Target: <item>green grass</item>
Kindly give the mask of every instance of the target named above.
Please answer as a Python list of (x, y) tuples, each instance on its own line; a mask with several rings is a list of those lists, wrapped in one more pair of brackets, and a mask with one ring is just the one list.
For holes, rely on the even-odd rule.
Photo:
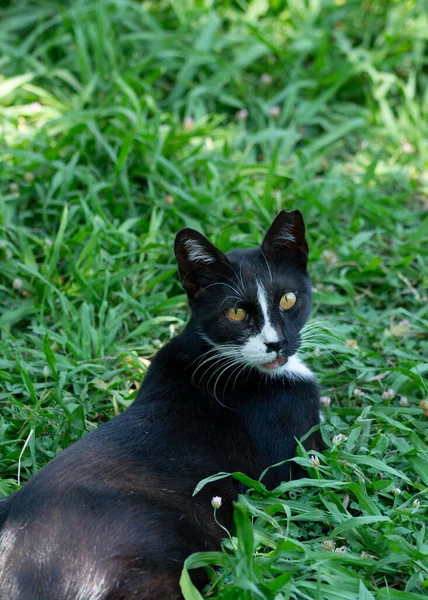
[[(277, 210), (301, 208), (307, 223), (315, 291), (313, 317), (334, 333), (306, 357), (331, 401), (323, 431), (328, 447), (317, 466), (302, 449), (298, 461), (308, 468), (308, 478), (267, 492), (259, 482), (240, 500), (236, 513), (237, 537), (225, 543), (224, 553), (192, 556), (186, 566), (217, 565), (207, 599), (409, 600), (428, 596), (428, 418), (420, 404), (427, 398), (427, 195), (428, 191), (427, 60), (425, 52), (428, 27), (426, 3), (416, 0), (269, 0), (178, 1), (78, 0), (67, 2), (17, 0), (0, 11), (0, 460), (0, 496), (11, 493), (62, 449), (131, 404), (153, 352), (185, 325), (188, 313), (184, 294), (178, 283), (172, 249), (174, 235), (183, 225), (198, 228), (223, 249), (257, 244)], [(201, 598), (188, 581), (191, 570), (182, 575), (186, 599)], [(247, 120), (236, 117), (242, 108), (248, 111)]]

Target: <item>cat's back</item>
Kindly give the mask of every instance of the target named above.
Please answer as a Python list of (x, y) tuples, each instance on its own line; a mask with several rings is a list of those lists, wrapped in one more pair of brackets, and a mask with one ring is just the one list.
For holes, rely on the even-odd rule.
[[(100, 428), (61, 453), (18, 491), (0, 504), (0, 600), (112, 600), (126, 598), (162, 598), (162, 590), (165, 580), (157, 576), (165, 566), (181, 565), (184, 559), (197, 548), (216, 546), (220, 536), (212, 530), (212, 512), (209, 503), (190, 503), (189, 499), (198, 480), (195, 474), (186, 469), (186, 455), (178, 449), (171, 455), (165, 436), (161, 434), (158, 419), (162, 419), (162, 410), (142, 403), (134, 410), (130, 410)], [(159, 587), (159, 595), (145, 596), (143, 588), (153, 590)], [(172, 434), (163, 418), (163, 429), (165, 435)], [(127, 589), (127, 582), (132, 580), (134, 589)], [(145, 578), (135, 577), (139, 571)]]

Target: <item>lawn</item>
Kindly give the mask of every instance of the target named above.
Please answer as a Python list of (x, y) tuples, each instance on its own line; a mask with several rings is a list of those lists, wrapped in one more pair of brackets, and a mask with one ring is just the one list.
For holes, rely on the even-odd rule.
[(179, 285), (173, 253), (174, 234), (185, 225), (198, 229), (224, 250), (256, 245), (278, 210), (300, 208), (307, 222), (314, 295), (312, 319), (320, 324), (305, 342), (304, 355), (321, 382), (325, 419), (322, 431), (328, 449), (315, 457), (300, 449), (297, 461), (308, 469), (307, 477), (270, 491), (254, 480), (236, 507), (236, 530), (226, 537), (223, 553), (198, 554), (188, 559), (181, 581), (186, 600), (201, 599), (189, 580), (195, 565), (207, 565), (213, 581), (204, 596), (220, 600), (411, 600), (428, 596), (428, 466), (427, 237), (428, 183), (427, 6), (423, 0), (146, 0), (74, 0), (67, 2), (16, 0), (0, 8), (0, 497), (10, 494), (65, 447), (130, 405), (155, 351), (185, 325), (188, 314), (185, 295)]

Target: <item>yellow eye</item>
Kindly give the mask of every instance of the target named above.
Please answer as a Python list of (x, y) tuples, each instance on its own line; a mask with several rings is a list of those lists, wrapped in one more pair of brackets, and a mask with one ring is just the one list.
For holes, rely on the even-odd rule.
[(226, 313), (229, 318), (230, 319), (234, 321), (243, 321), (246, 317), (248, 312), (241, 308), (230, 308), (226, 310)]
[(280, 301), (280, 307), (284, 310), (288, 310), (292, 308), (295, 305), (297, 298), (294, 292), (288, 292), (287, 293), (283, 295)]

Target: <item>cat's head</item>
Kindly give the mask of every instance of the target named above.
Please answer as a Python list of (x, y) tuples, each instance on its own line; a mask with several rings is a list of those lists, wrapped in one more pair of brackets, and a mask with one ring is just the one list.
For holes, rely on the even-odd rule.
[(181, 282), (187, 293), (192, 313), (192, 322), (199, 335), (221, 355), (230, 359), (230, 366), (244, 364), (269, 375), (298, 374), (305, 376), (305, 367), (294, 357), (300, 346), (300, 332), (308, 317), (311, 306), (311, 283), (307, 271), (308, 249), (303, 218), (298, 210), (290, 212), (282, 211), (273, 222), (260, 247), (253, 249), (238, 249), (225, 254), (208, 241), (203, 235), (190, 228), (183, 229), (176, 235), (175, 250)]

